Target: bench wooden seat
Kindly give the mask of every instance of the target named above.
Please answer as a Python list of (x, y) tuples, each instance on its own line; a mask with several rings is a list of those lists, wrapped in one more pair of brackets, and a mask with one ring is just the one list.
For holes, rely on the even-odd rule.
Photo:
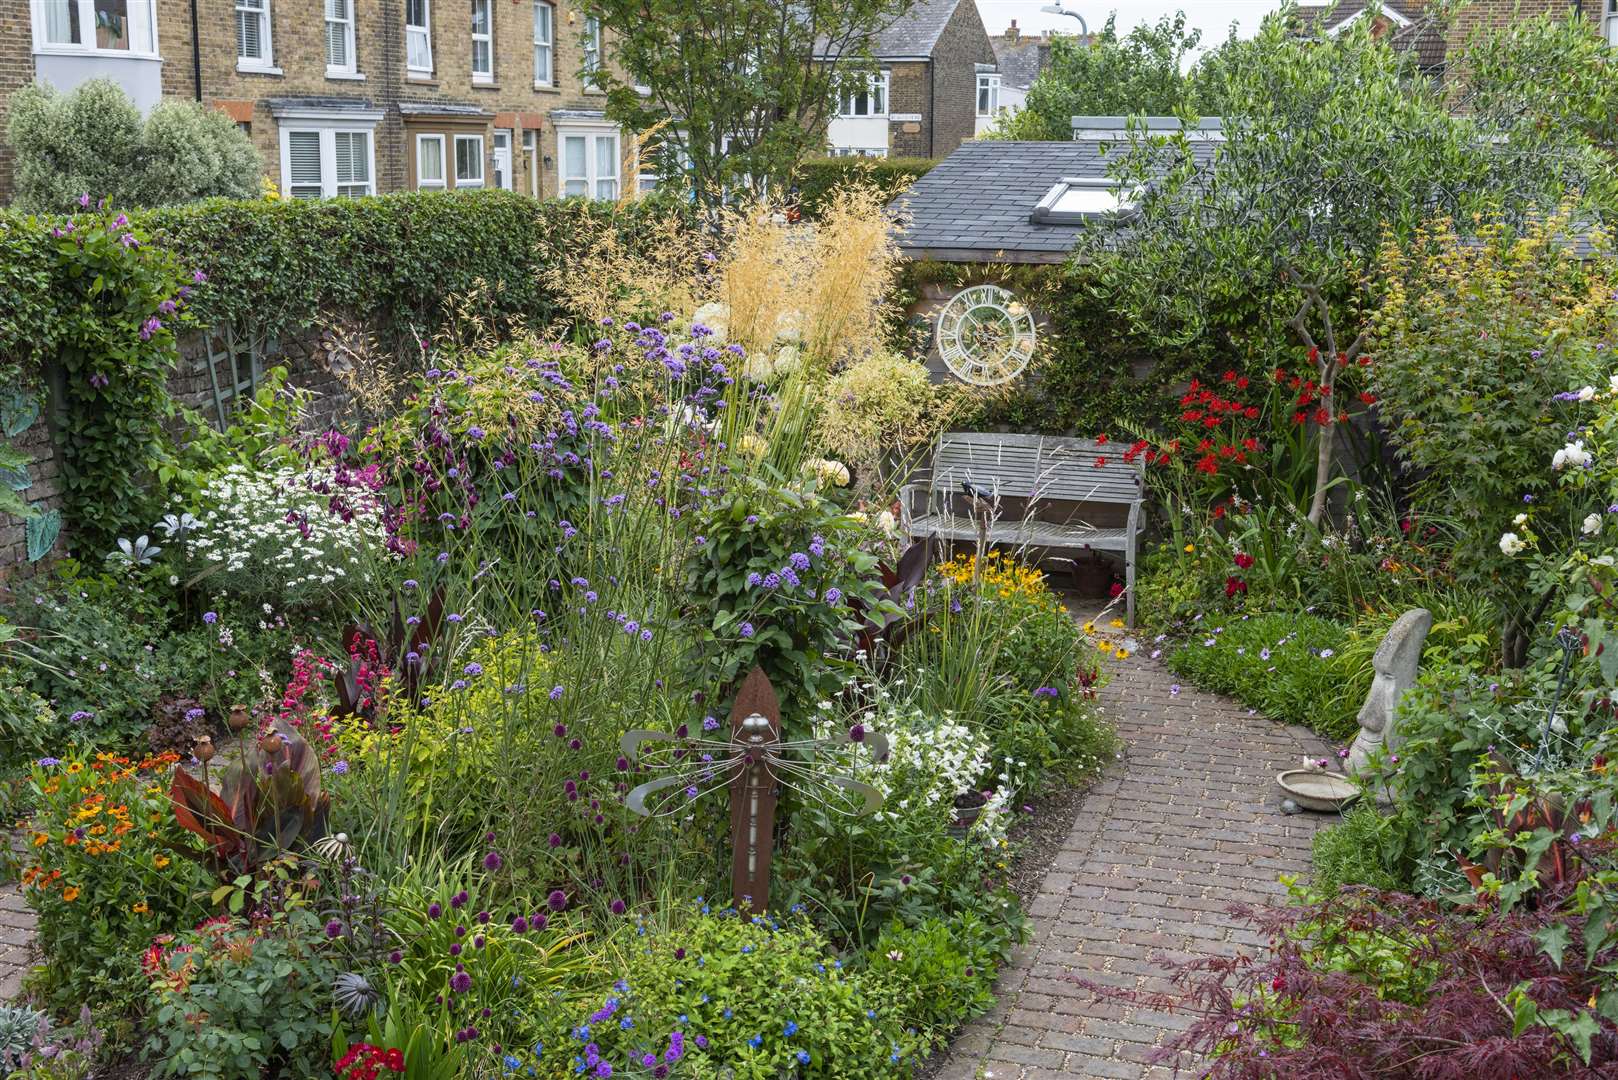
[[(982, 517), (962, 487), (963, 483), (991, 496), (987, 539), (991, 544), (1074, 553), (1085, 549), (1121, 552), (1125, 566), (1127, 623), (1133, 627), (1135, 563), (1144, 494), (1143, 464), (1123, 461), (1124, 446), (1081, 439), (1018, 434), (953, 432), (942, 435), (926, 482), (906, 485), (900, 494), (904, 530), (912, 539), (977, 542)], [(1122, 521), (1089, 521), (1086, 517), (1111, 517)]]

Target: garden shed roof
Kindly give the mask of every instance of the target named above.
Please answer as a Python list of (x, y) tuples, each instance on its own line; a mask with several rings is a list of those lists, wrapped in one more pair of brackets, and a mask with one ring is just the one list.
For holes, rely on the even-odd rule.
[[(1085, 225), (1065, 214), (1035, 215), (1036, 208), (1065, 180), (1106, 181), (1110, 154), (1124, 152), (1123, 131), (1115, 138), (1083, 138), (1069, 142), (976, 140), (965, 143), (921, 178), (892, 204), (905, 218), (898, 246), (908, 258), (955, 262), (1057, 263), (1064, 261)], [(1214, 154), (1216, 141), (1192, 141), (1192, 151), (1199, 156)]]

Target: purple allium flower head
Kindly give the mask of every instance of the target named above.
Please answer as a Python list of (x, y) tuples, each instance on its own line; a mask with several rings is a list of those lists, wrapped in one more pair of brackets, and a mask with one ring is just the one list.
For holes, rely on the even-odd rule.
[(556, 912), (560, 912), (565, 910), (567, 906), (567, 898), (565, 893), (560, 889), (556, 889), (551, 892), (547, 899), (547, 904), (552, 911)]
[(215, 624), (218, 619), (217, 613), (213, 611), (208, 611), (203, 614), (202, 619), (205, 624)]

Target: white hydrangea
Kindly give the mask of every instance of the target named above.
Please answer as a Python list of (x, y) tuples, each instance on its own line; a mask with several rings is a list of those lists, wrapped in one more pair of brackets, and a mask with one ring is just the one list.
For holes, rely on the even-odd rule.
[[(256, 597), (272, 595), (294, 603), (366, 581), (375, 560), (383, 555), (385, 536), (378, 499), (363, 491), (337, 488), (330, 467), (302, 471), (288, 467), (259, 472), (234, 464), (215, 476), (203, 489), (204, 508), (197, 525), (185, 537), (189, 559), (207, 573), (209, 589)], [(340, 494), (351, 513), (347, 521), (331, 510), (332, 494)]]

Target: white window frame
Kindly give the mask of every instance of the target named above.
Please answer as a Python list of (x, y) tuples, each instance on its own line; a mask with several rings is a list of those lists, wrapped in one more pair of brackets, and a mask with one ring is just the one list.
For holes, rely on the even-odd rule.
[[(446, 140), (443, 134), (423, 133), (416, 136), (416, 190), (446, 190), (448, 185), (447, 177), (451, 166), (447, 151)], [(436, 142), (438, 146), (440, 175), (435, 179), (425, 178), (422, 173), (423, 156), (421, 150), (423, 143)]]
[(292, 186), (290, 148), (290, 136), (295, 132), (318, 132), (320, 140), (322, 198), (337, 198), (336, 156), (335, 141), (336, 132), (366, 134), (368, 194), (375, 194), (377, 190), (375, 159), (376, 149), (376, 124), (383, 117), (380, 112), (345, 113), (338, 117), (328, 112), (299, 110), (275, 115), (279, 128), (281, 193), (290, 198)]
[[(340, 19), (332, 17), (330, 5), (331, 0), (325, 0), (325, 17), (324, 21), (326, 36), (324, 43), (327, 55), (326, 74), (328, 78), (358, 78), (357, 59), (356, 13), (355, 8), (357, 0), (343, 0), (347, 10), (346, 18)], [(333, 24), (341, 25), (345, 44), (346, 64), (335, 64), (331, 62), (330, 45)]]
[[(475, 135), (456, 134), (453, 138), (454, 154), (450, 164), (446, 164), (446, 170), (454, 169), (455, 189), (481, 189), (487, 186), (488, 167), (485, 158), (484, 138), (481, 134)], [(461, 178), (459, 165), (460, 161), (459, 146), (464, 142), (475, 142), (477, 146), (476, 159), (479, 171), (476, 177)]]
[[(852, 87), (846, 87), (840, 94), (837, 117), (842, 118), (864, 118), (885, 117), (889, 115), (889, 99), (891, 87), (891, 73), (885, 70), (867, 77), (867, 87), (863, 92), (866, 97), (869, 111), (861, 112), (854, 111), (855, 100), (862, 92)], [(879, 90), (881, 95), (881, 110), (870, 109), (870, 98)]]
[(588, 91), (597, 89), (591, 76), (601, 68), (602, 30), (598, 17), (586, 16), (583, 45), (583, 63), (582, 68), (585, 79), (585, 89)]
[[(555, 6), (547, 0), (534, 0), (533, 20), (534, 38), (534, 85), (536, 89), (556, 87), (555, 53)], [(542, 10), (544, 14), (544, 35), (542, 40), (540, 23)], [(543, 67), (544, 78), (540, 76)]]
[(889, 152), (887, 147), (834, 146), (829, 149), (829, 156), (836, 157), (857, 157), (886, 158)]
[(234, 0), (235, 21), (232, 26), (233, 32), (237, 30), (236, 24), (244, 18), (256, 15), (259, 21), (259, 32), (263, 55), (257, 58), (242, 56), (239, 33), (237, 43), (236, 66), (238, 71), (280, 74), (281, 70), (276, 66), (273, 37), (273, 20), (271, 0), (262, 0), (259, 7), (252, 7), (247, 0)]
[(540, 150), (538, 129), (526, 128), (522, 130), (521, 142), (523, 159), (530, 196), (537, 199), (540, 194)]
[[(569, 182), (583, 181), (586, 187), (583, 196), (595, 201), (617, 201), (623, 194), (624, 171), (622, 133), (617, 126), (610, 124), (574, 124), (556, 126), (558, 183), (556, 194), (560, 197), (578, 197), (582, 193), (566, 191)], [(585, 173), (581, 176), (569, 175), (566, 150), (567, 139), (581, 136), (585, 141)], [(598, 159), (597, 141), (601, 139), (611, 139), (613, 148), (612, 155), (615, 170), (611, 176), (604, 175), (597, 167)], [(608, 200), (599, 194), (599, 185), (608, 179), (614, 184), (614, 193)]]
[(1618, 0), (1606, 0), (1603, 31), (1605, 40), (1609, 46), (1618, 49)]
[[(34, 52), (38, 53), (92, 55), (117, 57), (160, 58), (158, 39), (158, 19), (155, 0), (127, 0), (130, 49), (101, 48), (95, 44), (94, 0), (69, 0), (70, 7), (78, 12), (81, 36), (86, 40), (79, 42), (54, 42), (48, 41), (45, 0), (29, 0)], [(136, 48), (134, 33), (137, 28), (143, 29), (148, 48)], [(144, 20), (137, 20), (136, 12), (143, 12)]]
[(978, 73), (977, 78), (976, 114), (979, 118), (996, 116), (999, 111), (999, 100), (1001, 85), (1001, 76), (997, 73)]
[[(411, 0), (404, 0), (406, 66), (407, 72), (430, 75), (434, 71), (431, 25), (431, 0), (420, 0), (424, 21), (418, 25), (408, 22)], [(425, 45), (426, 62), (424, 66), (410, 63), (410, 43), (412, 35), (418, 36)]]
[[(472, 13), (470, 23), (471, 51), (471, 81), (476, 84), (493, 84), (495, 77), (494, 25), (495, 15), (495, 8), (493, 0), (471, 0)], [(488, 66), (483, 72), (477, 69), (479, 43), (486, 45)], [(485, 10), (487, 31), (480, 34), (477, 30), (476, 11), (480, 6)]]

